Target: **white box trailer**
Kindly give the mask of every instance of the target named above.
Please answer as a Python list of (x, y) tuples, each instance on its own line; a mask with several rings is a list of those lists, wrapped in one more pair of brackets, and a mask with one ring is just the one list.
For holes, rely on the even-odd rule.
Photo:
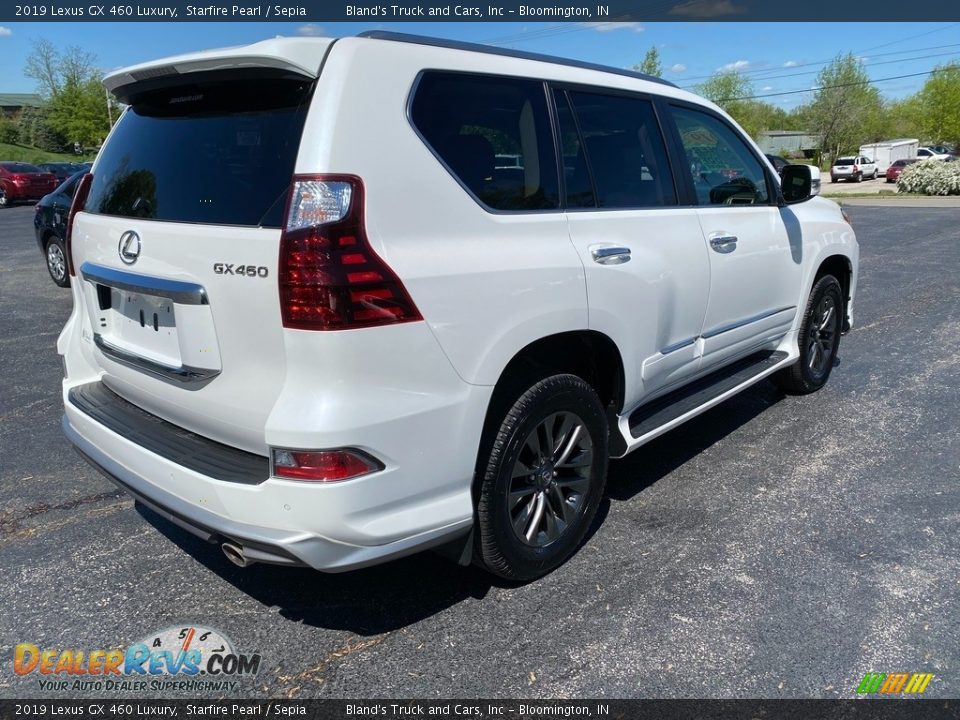
[(871, 159), (878, 165), (878, 173), (885, 173), (888, 167), (897, 160), (916, 158), (919, 145), (919, 139), (899, 139), (895, 140), (884, 141), (862, 145), (858, 153)]

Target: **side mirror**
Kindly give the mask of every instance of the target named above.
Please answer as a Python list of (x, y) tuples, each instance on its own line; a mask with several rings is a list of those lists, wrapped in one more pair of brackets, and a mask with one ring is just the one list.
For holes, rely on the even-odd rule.
[(781, 171), (781, 190), (784, 201), (788, 204), (802, 202), (812, 197), (812, 177), (811, 166), (799, 164), (785, 166)]

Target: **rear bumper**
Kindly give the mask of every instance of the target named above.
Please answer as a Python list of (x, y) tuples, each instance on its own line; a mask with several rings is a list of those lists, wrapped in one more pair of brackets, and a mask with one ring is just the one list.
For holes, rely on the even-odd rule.
[[(66, 391), (62, 430), (81, 455), (114, 483), (166, 519), (205, 541), (220, 544), (226, 542), (240, 546), (249, 561), (288, 565), (305, 565), (324, 572), (338, 572), (361, 568), (466, 538), (473, 524), (470, 516), (402, 538), (369, 545), (360, 545), (335, 539), (339, 530), (349, 531), (349, 517), (341, 515), (344, 505), (354, 501), (357, 493), (367, 496), (376, 491), (372, 485), (385, 479), (375, 476), (327, 486), (318, 486), (269, 478), (255, 485), (221, 480), (163, 456), (110, 429), (104, 422), (74, 404)], [(306, 515), (313, 519), (314, 527), (306, 527), (301, 519)]]

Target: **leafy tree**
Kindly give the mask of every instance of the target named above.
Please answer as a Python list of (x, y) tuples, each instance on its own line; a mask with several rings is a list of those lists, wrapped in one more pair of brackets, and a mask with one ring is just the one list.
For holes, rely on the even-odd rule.
[(105, 94), (101, 86), (102, 74), (96, 66), (96, 56), (77, 47), (69, 47), (61, 53), (49, 40), (42, 39), (34, 42), (32, 51), (26, 59), (24, 74), (36, 81), (41, 95), (48, 101), (48, 112), (43, 119), (51, 131), (67, 142), (79, 142), (84, 145), (95, 145), (105, 137), (110, 128)]
[(634, 70), (638, 72), (656, 77), (662, 77), (663, 70), (658, 49), (652, 46), (647, 52), (642, 62), (634, 66)]
[(955, 62), (937, 67), (911, 102), (910, 107), (916, 114), (920, 138), (935, 143), (943, 143), (960, 144), (960, 63)]
[(807, 129), (821, 136), (821, 149), (835, 157), (846, 151), (852, 152), (864, 142), (876, 139), (882, 134), (884, 110), (879, 90), (869, 84), (869, 79), (860, 61), (851, 54), (838, 56), (821, 71), (817, 79), (817, 90), (810, 104), (805, 107), (803, 113)]
[(753, 84), (745, 75), (734, 71), (716, 73), (708, 79), (695, 87), (694, 91), (718, 105), (731, 115), (744, 129), (750, 135), (755, 138), (763, 131), (783, 127), (788, 124), (788, 114), (783, 109), (751, 97), (753, 93)]

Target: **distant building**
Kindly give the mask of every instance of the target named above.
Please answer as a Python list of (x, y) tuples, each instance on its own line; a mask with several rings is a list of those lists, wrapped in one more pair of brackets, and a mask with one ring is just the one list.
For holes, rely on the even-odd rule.
[(764, 153), (771, 154), (791, 153), (802, 154), (806, 157), (812, 157), (820, 145), (820, 136), (803, 131), (795, 130), (772, 130), (760, 133), (757, 139), (758, 144)]
[(26, 107), (33, 107), (37, 108), (41, 107), (45, 104), (42, 98), (38, 94), (22, 93), (0, 93), (0, 116), (13, 119), (17, 119)]

